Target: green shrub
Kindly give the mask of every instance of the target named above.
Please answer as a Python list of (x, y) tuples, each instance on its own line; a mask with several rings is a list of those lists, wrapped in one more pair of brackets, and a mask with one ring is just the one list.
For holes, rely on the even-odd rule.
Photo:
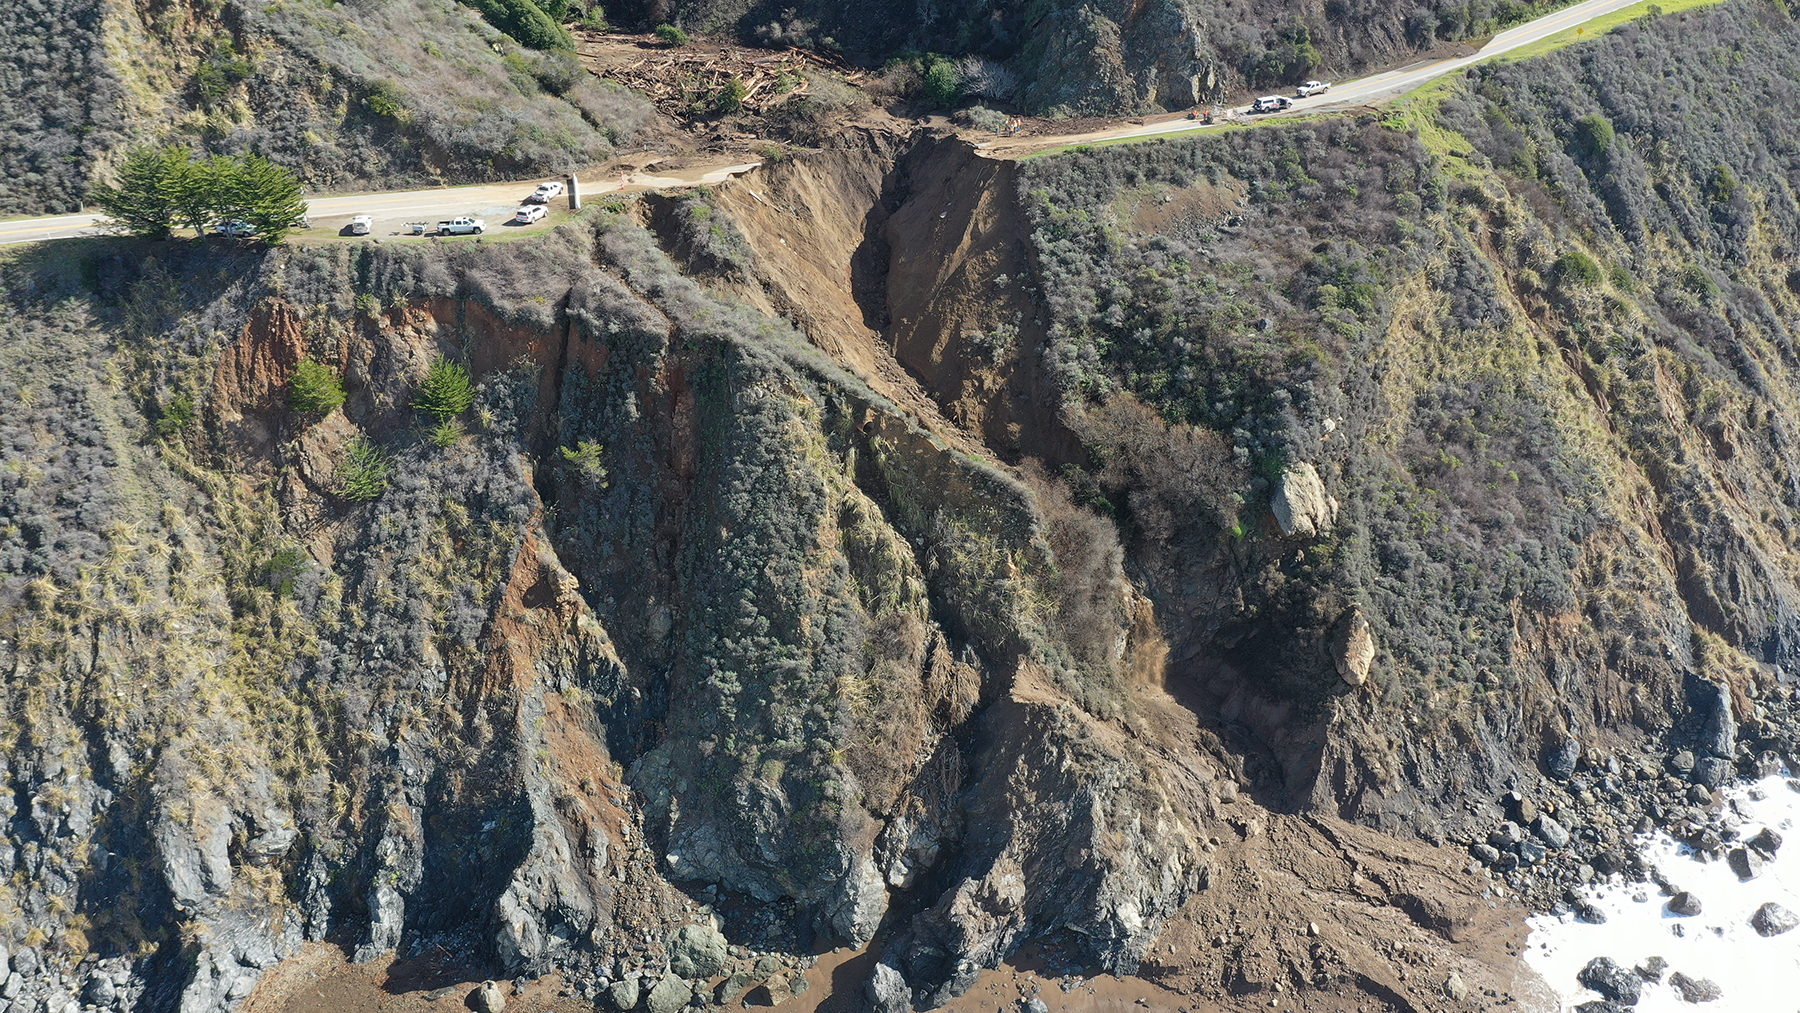
[(1707, 184), (1707, 194), (1714, 203), (1723, 203), (1732, 199), (1738, 191), (1740, 185), (1730, 167), (1722, 163), (1714, 165)]
[(341, 379), (331, 368), (310, 359), (301, 359), (290, 376), (288, 402), (290, 407), (296, 411), (309, 414), (325, 414), (338, 407), (345, 401), (346, 395)]
[(677, 47), (689, 45), (690, 40), (689, 35), (674, 25), (665, 23), (657, 26), (654, 31), (655, 36), (668, 45)]
[(575, 473), (602, 488), (606, 487), (608, 473), (602, 462), (604, 447), (595, 440), (581, 440), (573, 447), (561, 447), (561, 455)]
[(921, 91), (925, 101), (934, 108), (947, 108), (955, 104), (961, 93), (961, 78), (954, 62), (935, 54), (929, 54), (923, 59)]
[(1615, 135), (1614, 129), (1606, 118), (1598, 114), (1592, 114), (1579, 119), (1575, 126), (1576, 153), (1582, 157), (1597, 158), (1605, 154), (1613, 140)]
[(748, 92), (748, 88), (740, 78), (734, 75), (730, 77), (715, 95), (714, 108), (719, 115), (728, 115), (741, 111), (743, 104), (743, 100)]
[(412, 118), (405, 102), (406, 95), (395, 82), (383, 79), (374, 83), (363, 100), (363, 106), (376, 116), (392, 120), (397, 123), (404, 124)]
[(535, 0), (463, 0), (466, 4), (480, 11), (491, 24), (528, 48), (543, 50), (573, 48), (573, 38)]
[(454, 418), (447, 418), (438, 423), (431, 431), (428, 438), (432, 445), (441, 448), (446, 448), (454, 444), (464, 435), (465, 429), (461, 421)]
[(157, 419), (156, 426), (158, 435), (165, 439), (170, 439), (178, 435), (192, 424), (197, 415), (194, 397), (190, 394), (181, 394), (171, 399), (163, 407)]
[(451, 419), (468, 410), (474, 400), (474, 386), (471, 376), (463, 366), (441, 356), (433, 361), (426, 377), (418, 386), (411, 402), (411, 407), (444, 420)]
[(339, 471), (340, 494), (347, 499), (360, 502), (372, 500), (382, 495), (386, 490), (391, 464), (387, 451), (366, 437), (359, 435), (346, 445), (346, 455)]
[(1555, 263), (1554, 272), (1558, 285), (1565, 287), (1590, 287), (1600, 282), (1602, 278), (1601, 267), (1589, 256), (1580, 250), (1573, 250), (1561, 256)]

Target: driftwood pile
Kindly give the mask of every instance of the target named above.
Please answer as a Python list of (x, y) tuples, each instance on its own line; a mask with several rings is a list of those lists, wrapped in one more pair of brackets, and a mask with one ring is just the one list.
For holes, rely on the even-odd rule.
[(812, 75), (827, 70), (854, 82), (862, 75), (812, 52), (794, 48), (779, 51), (704, 44), (670, 48), (651, 36), (623, 36), (615, 34), (587, 33), (578, 38), (577, 52), (591, 72), (643, 94), (665, 111), (686, 117), (712, 110), (735, 78), (744, 88), (738, 103), (746, 112), (760, 113), (807, 93)]

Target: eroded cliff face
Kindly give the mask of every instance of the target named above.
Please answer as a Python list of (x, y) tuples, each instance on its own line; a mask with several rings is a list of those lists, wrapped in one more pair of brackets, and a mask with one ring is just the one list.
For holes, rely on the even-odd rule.
[[(1721, 174), (1654, 139), (1578, 71), (1554, 111), (1507, 71), (1382, 121), (1356, 117), (1000, 164), (947, 137), (877, 137), (780, 161), (717, 189), (606, 208), (533, 242), (241, 249), (106, 243), (26, 252), (3, 268), (13, 311), (0, 357), (0, 666), (6, 673), (6, 839), (0, 925), (23, 1008), (235, 1009), (269, 968), (310, 940), (333, 939), (361, 961), (446, 947), (512, 976), (559, 970), (587, 999), (621, 977), (744, 975), (780, 989), (816, 939), (871, 947), (875, 1006), (940, 1005), (1027, 940), (1050, 941), (1093, 966), (1265, 1006), (1269, 990), (1306, 987), (1429, 1010), (1450, 969), (1473, 988), (1518, 991), (1494, 886), (1547, 900), (1586, 863), (1607, 863), (1639, 820), (1685, 818), (1660, 801), (1658, 748), (1691, 747), (1744, 771), (1794, 745), (1786, 671), (1794, 623), (1788, 418), (1796, 213), (1772, 133)], [(1737, 33), (1779, 74), (1785, 15), (1735, 5), (1692, 27), (1672, 21), (1600, 43), (1580, 61)], [(1531, 796), (1573, 834), (1524, 868), (1466, 869), (1512, 789)], [(475, 402), (446, 429), (410, 404), (438, 357), (470, 367)], [(303, 358), (341, 374), (348, 399), (324, 415), (291, 410), (288, 385)], [(700, 961), (668, 933), (689, 924), (783, 958)]]

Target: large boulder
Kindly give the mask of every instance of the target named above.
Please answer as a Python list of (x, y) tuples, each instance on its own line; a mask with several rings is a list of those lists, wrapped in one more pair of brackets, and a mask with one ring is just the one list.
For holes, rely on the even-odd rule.
[(1335, 521), (1339, 506), (1337, 501), (1326, 494), (1323, 482), (1312, 464), (1304, 462), (1287, 467), (1283, 472), (1270, 504), (1283, 536), (1297, 538), (1314, 538), (1329, 530)]
[(686, 980), (671, 973), (658, 982), (645, 999), (643, 1005), (647, 1013), (676, 1013), (689, 1003), (693, 995), (693, 990)]
[(1708, 683), (1699, 695), (1706, 709), (1706, 716), (1697, 737), (1696, 745), (1700, 750), (1713, 756), (1728, 759), (1735, 755), (1738, 726), (1733, 713), (1730, 690), (1724, 684)]
[(1599, 957), (1590, 961), (1578, 974), (1578, 979), (1581, 984), (1601, 994), (1605, 1000), (1627, 1006), (1635, 1005), (1641, 996), (1642, 980), (1634, 973), (1622, 967), (1610, 958)]
[(614, 1009), (620, 1013), (626, 1013), (637, 1008), (642, 1000), (642, 990), (640, 978), (636, 976), (628, 976), (614, 983), (608, 988), (606, 994)]
[(1762, 873), (1765, 861), (1761, 853), (1755, 849), (1741, 847), (1732, 849), (1728, 852), (1727, 859), (1728, 865), (1739, 880), (1746, 881), (1756, 878)]
[(478, 986), (470, 996), (469, 1004), (476, 1013), (502, 1013), (505, 1006), (505, 998), (503, 992), (496, 982), (489, 980)]
[(1764, 827), (1759, 833), (1746, 840), (1745, 844), (1751, 849), (1756, 851), (1766, 860), (1774, 859), (1782, 843), (1782, 836), (1770, 828)]
[(712, 926), (689, 924), (678, 929), (667, 938), (666, 945), (671, 973), (683, 979), (694, 980), (709, 979), (720, 972), (728, 956), (728, 944), (724, 937)]
[(879, 963), (866, 986), (867, 997), (871, 1003), (874, 1013), (909, 1013), (912, 1009), (911, 992), (902, 973), (890, 963)]
[(1701, 902), (1697, 896), (1687, 891), (1681, 891), (1674, 894), (1668, 902), (1668, 908), (1671, 913), (1681, 916), (1688, 917), (1698, 916), (1702, 910)]
[(1751, 918), (1752, 927), (1762, 936), (1771, 937), (1785, 933), (1800, 925), (1800, 917), (1780, 904), (1769, 902), (1758, 908)]
[(1332, 655), (1337, 672), (1345, 683), (1353, 687), (1360, 687), (1366, 683), (1376, 653), (1376, 649), (1369, 622), (1360, 609), (1353, 608), (1341, 619), (1332, 641)]

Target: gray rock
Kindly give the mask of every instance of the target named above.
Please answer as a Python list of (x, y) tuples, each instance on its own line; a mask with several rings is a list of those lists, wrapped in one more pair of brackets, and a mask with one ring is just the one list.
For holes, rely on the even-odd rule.
[(1782, 843), (1782, 836), (1766, 826), (1759, 833), (1745, 841), (1746, 845), (1758, 852), (1766, 859), (1774, 859)]
[(1594, 1000), (1575, 1006), (1575, 1013), (1628, 1013), (1628, 1007), (1606, 1000)]
[(912, 1006), (911, 991), (902, 973), (889, 963), (879, 963), (866, 986), (867, 997), (872, 1004), (873, 1013), (910, 1013)]
[(1633, 969), (1636, 974), (1647, 982), (1656, 982), (1661, 980), (1663, 973), (1668, 969), (1668, 962), (1660, 956), (1651, 956)]
[(16, 998), (22, 993), (24, 986), (24, 977), (15, 970), (9, 974), (5, 980), (4, 985), (0, 985), (0, 995), (10, 1000)]
[(1761, 876), (1765, 861), (1760, 852), (1749, 848), (1740, 847), (1731, 849), (1727, 855), (1727, 863), (1736, 876), (1742, 881), (1747, 881)]
[(1686, 1002), (1693, 1003), (1711, 1002), (1721, 998), (1723, 994), (1719, 985), (1709, 979), (1692, 979), (1678, 971), (1670, 976), (1669, 984)]
[(1669, 769), (1678, 776), (1685, 778), (1692, 772), (1697, 762), (1694, 753), (1684, 749), (1677, 752), (1671, 756), (1668, 762)]
[(688, 1004), (694, 994), (688, 982), (673, 974), (669, 974), (655, 985), (644, 1000), (644, 1007), (648, 1013), (675, 1013)]
[(1515, 791), (1507, 793), (1502, 802), (1507, 806), (1508, 818), (1522, 825), (1529, 825), (1536, 820), (1538, 813), (1537, 807), (1530, 799)]
[(1496, 871), (1504, 873), (1518, 868), (1520, 863), (1517, 855), (1510, 851), (1500, 853), (1493, 867)]
[(12, 955), (11, 964), (13, 970), (23, 975), (31, 976), (40, 968), (41, 964), (37, 951), (31, 947), (24, 947)]
[(721, 971), (728, 954), (728, 943), (720, 933), (709, 925), (696, 925), (690, 924), (677, 929), (666, 941), (670, 972), (684, 979), (695, 980), (709, 979)]
[(1696, 762), (1692, 777), (1695, 783), (1711, 789), (1716, 789), (1730, 781), (1736, 770), (1729, 761), (1716, 757), (1707, 757)]
[(1547, 849), (1537, 841), (1527, 840), (1517, 845), (1516, 852), (1522, 865), (1535, 865), (1544, 861), (1548, 855)]
[(1571, 738), (1547, 749), (1543, 760), (1545, 772), (1557, 780), (1566, 781), (1575, 773), (1581, 752), (1580, 744)]
[(1540, 815), (1537, 820), (1532, 826), (1533, 833), (1546, 844), (1553, 848), (1561, 848), (1567, 846), (1569, 839), (1569, 832), (1559, 822), (1547, 815)]
[(470, 1005), (478, 1013), (502, 1013), (505, 1006), (505, 998), (503, 992), (495, 981), (489, 980), (484, 982), (470, 994)]
[(86, 1003), (102, 1008), (110, 1008), (116, 1001), (116, 987), (108, 975), (96, 973), (88, 979), (82, 993), (82, 1000)]
[(1471, 856), (1485, 865), (1491, 865), (1498, 860), (1500, 853), (1498, 849), (1489, 844), (1477, 842), (1469, 848)]
[(1641, 996), (1642, 982), (1634, 973), (1627, 971), (1610, 958), (1599, 957), (1590, 961), (1578, 974), (1578, 979), (1581, 984), (1601, 994), (1606, 1000), (1628, 1006), (1635, 1005)]
[(1466, 999), (1468, 995), (1468, 987), (1457, 972), (1453, 971), (1447, 977), (1443, 986), (1444, 995), (1454, 1001), (1460, 1002)]
[(626, 1013), (637, 1008), (642, 998), (642, 990), (639, 977), (630, 976), (612, 984), (606, 991), (607, 998), (618, 1013)]
[(1779, 904), (1771, 902), (1762, 905), (1752, 916), (1751, 923), (1760, 936), (1771, 937), (1785, 933), (1800, 925), (1800, 916)]
[(780, 959), (771, 954), (765, 954), (756, 961), (754, 972), (760, 977), (766, 978), (781, 971), (783, 965)]
[(1041, 998), (1033, 997), (1025, 1002), (1021, 1008), (1023, 1013), (1049, 1013), (1049, 1007)]
[(719, 984), (716, 994), (717, 1001), (721, 1005), (728, 1006), (736, 1004), (745, 992), (758, 981), (757, 976), (747, 971), (736, 971)]
[(1505, 821), (1489, 835), (1488, 843), (1498, 849), (1504, 850), (1512, 847), (1525, 839), (1525, 833), (1519, 825), (1510, 821)]
[(1699, 750), (1714, 756), (1728, 759), (1735, 754), (1738, 724), (1734, 717), (1730, 693), (1727, 687), (1721, 684), (1708, 684), (1702, 695), (1709, 708), (1706, 718), (1697, 738), (1696, 745)]
[(1604, 924), (1608, 921), (1606, 914), (1588, 899), (1578, 898), (1570, 902), (1573, 912), (1577, 920), (1589, 924)]
[(1698, 916), (1703, 908), (1698, 897), (1688, 891), (1681, 891), (1674, 894), (1668, 902), (1668, 908), (1671, 913), (1682, 916), (1689, 917)]
[(1698, 805), (1706, 805), (1712, 803), (1712, 794), (1704, 785), (1694, 784), (1688, 789), (1686, 796), (1687, 800)]

